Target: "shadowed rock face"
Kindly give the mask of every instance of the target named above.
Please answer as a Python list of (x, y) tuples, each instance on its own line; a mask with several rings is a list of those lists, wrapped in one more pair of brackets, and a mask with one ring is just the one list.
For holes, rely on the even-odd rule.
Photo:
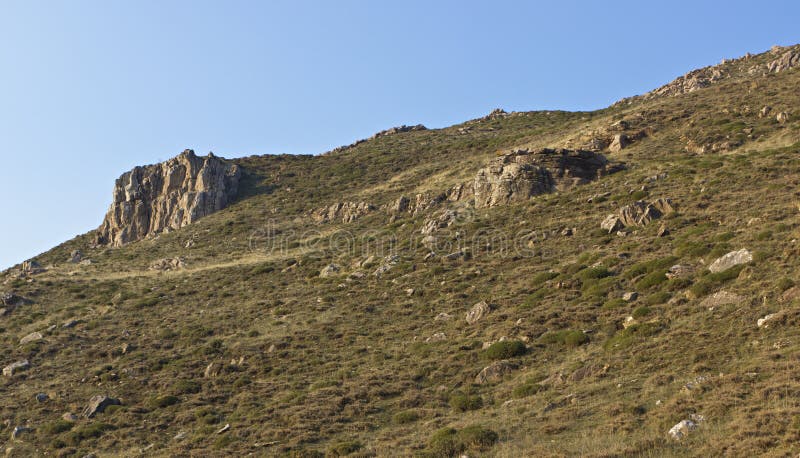
[(608, 173), (612, 173), (619, 169), (609, 166), (608, 160), (602, 155), (591, 151), (559, 149), (542, 149), (537, 151), (517, 150), (506, 154), (491, 161), (487, 166), (479, 171), (474, 181), (475, 206), (480, 207), (489, 207), (507, 204), (514, 201), (522, 201), (534, 196), (569, 188), (578, 184), (582, 184)]
[(115, 183), (113, 202), (98, 232), (97, 243), (119, 246), (164, 232), (181, 228), (205, 216), (225, 208), (237, 194), (241, 172), (238, 166), (210, 154), (205, 157), (197, 157), (192, 150), (186, 150), (178, 156), (160, 164), (138, 167), (122, 175)]

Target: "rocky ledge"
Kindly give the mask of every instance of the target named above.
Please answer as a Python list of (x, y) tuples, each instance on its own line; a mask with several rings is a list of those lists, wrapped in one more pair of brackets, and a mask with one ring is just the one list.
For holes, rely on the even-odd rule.
[(136, 167), (116, 180), (113, 196), (113, 202), (97, 234), (97, 244), (118, 246), (183, 227), (205, 216), (225, 208), (237, 194), (241, 172), (239, 166), (210, 154), (205, 157), (199, 157), (191, 150), (186, 150), (178, 156), (159, 164)]

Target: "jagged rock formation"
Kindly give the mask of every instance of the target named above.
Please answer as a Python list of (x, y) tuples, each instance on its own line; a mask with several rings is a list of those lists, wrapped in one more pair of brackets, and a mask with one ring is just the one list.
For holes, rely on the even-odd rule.
[[(800, 50), (797, 46), (789, 48), (778, 58), (767, 63), (767, 71), (770, 73), (776, 73), (790, 69), (800, 64)], [(775, 47), (772, 52), (776, 53), (781, 51), (786, 48)]]
[(621, 208), (618, 214), (612, 214), (605, 218), (601, 224), (601, 228), (611, 233), (621, 230), (626, 227), (642, 227), (657, 219), (661, 218), (664, 215), (672, 213), (677, 210), (670, 198), (659, 198), (650, 203), (643, 201), (637, 201)]
[(340, 221), (343, 223), (350, 223), (371, 212), (376, 208), (374, 206), (365, 202), (339, 202), (327, 207), (321, 208), (313, 212), (311, 218), (318, 223), (327, 223)]
[(160, 164), (138, 167), (124, 174), (116, 181), (112, 205), (98, 231), (97, 243), (119, 246), (164, 232), (181, 228), (205, 216), (225, 208), (237, 194), (241, 172), (239, 166), (210, 154), (205, 157), (199, 157), (191, 150), (186, 150), (178, 156)]
[(515, 150), (493, 160), (476, 174), (473, 186), (476, 207), (490, 207), (528, 199), (533, 196), (569, 188), (575, 185), (585, 183), (598, 177), (619, 170), (619, 166), (609, 166), (609, 162), (603, 155), (589, 151), (545, 148), (535, 151)]

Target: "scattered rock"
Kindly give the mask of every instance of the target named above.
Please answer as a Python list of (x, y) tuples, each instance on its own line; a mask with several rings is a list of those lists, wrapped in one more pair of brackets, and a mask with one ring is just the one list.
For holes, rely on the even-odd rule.
[(786, 112), (781, 112), (776, 115), (776, 121), (781, 124), (782, 124), (786, 123), (789, 119), (789, 114)]
[(13, 430), (11, 436), (11, 440), (18, 440), (23, 434), (27, 434), (33, 432), (33, 429), (28, 427), (20, 426), (16, 426)]
[(763, 118), (769, 115), (771, 108), (770, 106), (764, 106), (759, 112), (759, 118)]
[(768, 327), (768, 322), (776, 318), (777, 314), (773, 313), (774, 314), (769, 314), (757, 320), (757, 327), (760, 328), (764, 327), (764, 328)]
[(31, 365), (28, 360), (23, 360), (11, 364), (3, 368), (3, 375), (9, 377), (10, 377), (19, 372), (27, 370), (31, 367)]
[(321, 270), (319, 276), (325, 278), (333, 276), (339, 274), (341, 270), (340, 266), (336, 264), (329, 264)]
[(638, 296), (638, 292), (627, 292), (623, 294), (622, 299), (627, 302), (631, 302), (637, 300), (639, 295)]
[(501, 381), (504, 376), (512, 372), (516, 367), (510, 362), (506, 360), (501, 360), (493, 363), (481, 370), (479, 374), (475, 378), (475, 383), (479, 384), (494, 383)]
[(451, 319), (453, 317), (452, 316), (444, 312), (440, 312), (434, 319), (434, 321), (447, 321)]
[(118, 246), (186, 226), (203, 217), (225, 208), (237, 194), (241, 172), (237, 165), (219, 158), (210, 153), (205, 157), (197, 157), (193, 151), (187, 149), (178, 156), (160, 164), (138, 167), (122, 175), (116, 182), (113, 194), (113, 202), (102, 224), (97, 232), (97, 244)]
[(437, 332), (432, 335), (432, 336), (427, 338), (424, 342), (436, 342), (443, 341), (447, 340), (446, 334), (442, 332)]
[(71, 319), (73, 320), (68, 320), (68, 321), (62, 324), (62, 328), (72, 328), (76, 326), (80, 323), (80, 321), (75, 319)]
[(222, 434), (230, 430), (231, 427), (230, 424), (227, 424), (224, 426), (215, 433), (217, 434)]
[(157, 260), (152, 263), (149, 268), (150, 270), (159, 271), (172, 271), (181, 269), (185, 268), (185, 264), (183, 258), (178, 257), (174, 258), (165, 258)]
[(722, 272), (738, 265), (749, 263), (753, 260), (752, 254), (746, 249), (741, 249), (741, 250), (730, 252), (715, 260), (709, 267), (709, 271), (715, 273)]
[(601, 224), (601, 228), (607, 231), (610, 234), (622, 230), (624, 226), (620, 219), (617, 215), (612, 214), (606, 217)]
[(37, 393), (35, 397), (36, 401), (40, 403), (47, 402), (45, 401), (49, 400), (49, 396), (45, 393)]
[(400, 257), (396, 255), (389, 255), (383, 259), (380, 265), (373, 273), (374, 276), (379, 277), (390, 270), (399, 263)]
[(671, 266), (665, 275), (668, 279), (679, 278), (685, 278), (691, 276), (694, 272), (695, 269), (692, 266), (684, 264), (677, 264), (672, 266)]
[(204, 371), (204, 378), (213, 378), (218, 376), (220, 372), (221, 366), (213, 362), (210, 362)]
[(19, 342), (21, 345), (36, 341), (43, 339), (43, 336), (41, 332), (33, 332), (21, 338)]
[(91, 398), (87, 406), (83, 412), (83, 416), (87, 418), (92, 418), (98, 413), (104, 412), (107, 407), (115, 405), (121, 405), (120, 400), (103, 395), (96, 395)]
[(466, 320), (468, 324), (473, 324), (481, 319), (491, 311), (491, 307), (489, 305), (486, 301), (482, 301), (477, 303), (467, 312), (466, 316)]
[(635, 317), (629, 316), (623, 321), (622, 325), (624, 329), (626, 329), (631, 326), (636, 324), (639, 322), (634, 318)]
[(705, 298), (700, 305), (706, 308), (714, 308), (725, 305), (738, 304), (744, 301), (744, 298), (736, 294), (725, 291), (719, 291)]
[(81, 251), (79, 250), (73, 250), (70, 255), (68, 262), (75, 264), (81, 262), (83, 255)]
[(771, 73), (778, 73), (792, 68), (800, 64), (800, 51), (794, 48), (792, 48), (784, 53), (778, 58), (772, 61), (767, 64), (767, 71)]
[(670, 232), (666, 225), (662, 223), (657, 232), (657, 236), (660, 237), (664, 237), (670, 234)]
[(78, 421), (79, 417), (73, 413), (69, 412), (63, 414), (61, 418), (66, 421), (73, 422), (74, 422)]
[(692, 414), (689, 419), (682, 420), (671, 428), (668, 433), (670, 437), (676, 440), (679, 440), (687, 436), (691, 432), (698, 428), (698, 424), (704, 421), (704, 418), (700, 415)]

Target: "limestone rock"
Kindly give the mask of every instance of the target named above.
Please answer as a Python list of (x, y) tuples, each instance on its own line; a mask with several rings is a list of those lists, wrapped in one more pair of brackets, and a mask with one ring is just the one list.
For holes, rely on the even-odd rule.
[(777, 315), (777, 314), (772, 313), (774, 314), (769, 314), (757, 320), (757, 327), (760, 328), (764, 327), (768, 327), (768, 322), (774, 319)]
[(166, 258), (157, 260), (152, 263), (149, 268), (150, 270), (159, 271), (168, 271), (179, 270), (185, 268), (185, 263), (183, 258), (178, 257), (174, 258)]
[(516, 367), (510, 362), (506, 360), (501, 361), (497, 361), (484, 368), (480, 372), (475, 378), (475, 383), (477, 384), (496, 383), (501, 381), (504, 376), (512, 372)]
[(121, 405), (120, 400), (103, 395), (95, 395), (90, 399), (88, 404), (83, 412), (83, 416), (87, 418), (92, 418), (98, 413), (104, 412), (107, 407), (114, 405)]
[(725, 291), (719, 291), (705, 298), (700, 305), (706, 308), (713, 308), (724, 305), (739, 304), (745, 300), (743, 297), (736, 294)]
[(400, 262), (400, 257), (396, 255), (389, 255), (383, 259), (381, 263), (377, 269), (373, 273), (374, 276), (379, 277), (390, 270)]
[(608, 173), (612, 173), (619, 170), (620, 166), (610, 166), (608, 161), (602, 154), (581, 150), (553, 149), (542, 149), (534, 151), (521, 149), (512, 151), (494, 159), (477, 173), (473, 186), (476, 207), (490, 207), (520, 201), (524, 201), (534, 196), (552, 192), (588, 182)]
[(28, 360), (23, 360), (11, 364), (3, 368), (3, 375), (8, 377), (12, 376), (18, 372), (27, 370), (32, 366)]
[(335, 264), (329, 264), (321, 270), (320, 275), (320, 277), (326, 278), (337, 274), (341, 271), (341, 267), (339, 265)]
[(21, 338), (19, 342), (21, 345), (36, 341), (43, 339), (43, 336), (41, 332), (33, 332)]
[(631, 204), (625, 206), (620, 209), (618, 215), (609, 215), (601, 224), (601, 228), (606, 229), (610, 233), (620, 230), (625, 227), (640, 227), (645, 226), (651, 222), (675, 211), (675, 206), (671, 200), (667, 198), (659, 198), (649, 203), (644, 201), (637, 201)]
[(468, 324), (474, 324), (489, 313), (492, 309), (486, 301), (481, 301), (473, 306), (466, 314), (466, 320)]
[(637, 300), (638, 298), (638, 293), (636, 292), (627, 292), (623, 294), (622, 299), (627, 302), (631, 302)]
[(613, 138), (611, 143), (608, 147), (609, 151), (614, 152), (618, 152), (625, 148), (629, 145), (629, 141), (628, 137), (624, 134), (616, 134)]
[(792, 68), (800, 64), (800, 50), (793, 48), (784, 53), (778, 58), (772, 61), (767, 64), (767, 71), (771, 73), (778, 73)]
[(749, 263), (753, 260), (752, 254), (746, 249), (741, 249), (741, 250), (730, 252), (717, 259), (709, 266), (709, 270), (713, 273), (722, 272), (738, 265)]
[(23, 434), (25, 434), (33, 432), (33, 429), (28, 427), (20, 426), (16, 426), (12, 431), (11, 438), (12, 440), (16, 440), (20, 438)]
[(676, 440), (679, 440), (687, 436), (690, 432), (695, 430), (698, 426), (704, 419), (701, 415), (692, 414), (689, 419), (682, 420), (671, 428), (668, 433), (670, 437)]
[(668, 279), (679, 278), (684, 278), (688, 277), (693, 273), (695, 269), (691, 266), (686, 264), (677, 264), (672, 266), (671, 266), (665, 274)]
[(759, 118), (764, 118), (770, 114), (771, 108), (770, 106), (763, 106), (759, 112)]
[(210, 154), (205, 157), (197, 157), (192, 150), (186, 150), (178, 156), (160, 164), (136, 167), (116, 180), (111, 207), (97, 233), (97, 243), (118, 246), (186, 226), (203, 217), (225, 208), (237, 194), (241, 172), (239, 166)]
[(624, 228), (623, 224), (618, 216), (613, 214), (606, 217), (601, 224), (601, 228), (605, 230), (610, 234), (618, 231)]
[(781, 124), (782, 124), (786, 123), (789, 119), (789, 114), (786, 112), (781, 112), (776, 115), (776, 121)]
[(365, 202), (339, 202), (327, 207), (322, 208), (315, 211), (311, 214), (312, 219), (318, 223), (328, 223), (341, 221), (343, 223), (350, 223), (375, 210), (375, 207)]
[(75, 264), (80, 263), (82, 259), (82, 252), (79, 250), (73, 250), (70, 255), (69, 262)]
[(446, 334), (442, 332), (437, 332), (432, 335), (432, 336), (427, 338), (424, 342), (438, 342), (447, 340)]

